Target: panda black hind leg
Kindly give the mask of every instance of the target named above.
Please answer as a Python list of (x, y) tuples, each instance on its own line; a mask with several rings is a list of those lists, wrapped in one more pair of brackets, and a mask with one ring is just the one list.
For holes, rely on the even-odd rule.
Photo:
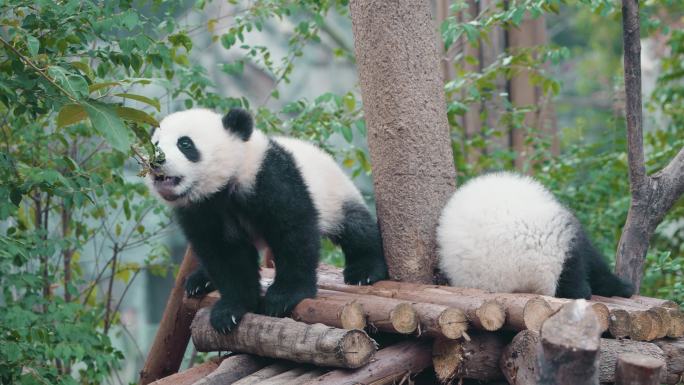
[(273, 253), (276, 271), (276, 275), (273, 284), (268, 288), (261, 305), (261, 312), (266, 315), (280, 317), (288, 314), (302, 299), (314, 297), (316, 293), (316, 270), (320, 245), (320, 235), (314, 219), (310, 220), (300, 218), (298, 224), (293, 223), (286, 231), (284, 224), (279, 230), (269, 231), (264, 234), (267, 242)]
[(591, 296), (591, 288), (589, 284), (587, 267), (584, 258), (583, 254), (578, 254), (576, 249), (571, 249), (569, 254), (563, 265), (562, 271), (558, 281), (555, 296), (560, 298), (579, 299), (589, 299)]
[(383, 253), (381, 240), (377, 224), (366, 207), (360, 203), (354, 202), (348, 202), (343, 205), (344, 217), (341, 230), (339, 234), (330, 238), (341, 246), (345, 256), (344, 281), (349, 284), (370, 284), (387, 278), (387, 268)]

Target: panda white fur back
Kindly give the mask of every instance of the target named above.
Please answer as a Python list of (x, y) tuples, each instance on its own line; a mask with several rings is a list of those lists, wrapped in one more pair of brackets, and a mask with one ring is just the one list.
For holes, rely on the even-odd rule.
[[(579, 222), (572, 213), (557, 201), (553, 194), (537, 181), (529, 177), (505, 172), (499, 172), (476, 177), (457, 189), (442, 211), (437, 231), (440, 268), (453, 286), (474, 287), (496, 292), (521, 292), (577, 298), (587, 298), (592, 291), (610, 295), (632, 295), (629, 286), (610, 273), (604, 260), (591, 245)], [(604, 280), (604, 285), (593, 282), (600, 278)]]
[[(201, 263), (201, 267), (187, 278), (186, 291), (189, 296), (200, 296), (215, 289), (220, 290), (221, 298), (213, 307), (210, 320), (215, 329), (225, 333), (233, 328), (245, 312), (257, 311), (276, 316), (286, 315), (301, 299), (316, 296), (316, 272), (321, 236), (326, 236), (341, 247), (345, 257), (344, 281), (351, 284), (370, 284), (387, 276), (378, 226), (365, 205), (359, 191), (329, 155), (311, 144), (290, 138), (270, 138), (254, 128), (252, 116), (243, 109), (232, 109), (225, 117), (205, 109), (193, 109), (172, 114), (163, 119), (151, 139), (164, 155), (152, 166), (152, 172), (147, 179), (149, 188), (174, 209), (182, 229)], [(264, 298), (260, 298), (258, 254), (254, 241), (264, 241), (272, 251), (276, 268), (276, 275)]]
[(353, 201), (363, 205), (363, 199), (359, 191), (329, 154), (309, 143), (292, 138), (282, 137), (275, 137), (272, 139), (291, 153), (313, 198), (314, 203), (319, 213), (319, 226), (322, 232), (329, 234), (335, 232), (342, 222), (343, 216), (342, 208), (345, 202)]

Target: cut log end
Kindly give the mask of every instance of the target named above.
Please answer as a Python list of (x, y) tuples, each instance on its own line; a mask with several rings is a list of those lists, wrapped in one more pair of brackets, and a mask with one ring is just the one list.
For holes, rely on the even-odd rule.
[(342, 309), (340, 316), (340, 320), (342, 325), (342, 328), (347, 329), (358, 329), (363, 330), (366, 326), (366, 319), (363, 308), (360, 304), (354, 302), (345, 305)]
[(390, 313), (390, 320), (394, 329), (399, 333), (404, 334), (409, 334), (414, 332), (418, 328), (419, 322), (419, 318), (415, 310), (410, 303), (401, 303), (392, 309)]
[(641, 354), (630, 353), (619, 355), (615, 376), (617, 385), (656, 385), (660, 383), (661, 373), (666, 363), (662, 360)]
[(668, 311), (671, 319), (670, 327), (668, 331), (668, 337), (675, 338), (679, 338), (684, 336), (684, 313), (677, 309), (672, 309)]
[(437, 321), (442, 334), (447, 338), (452, 339), (457, 339), (462, 337), (467, 330), (468, 326), (467, 319), (463, 311), (453, 308), (446, 308), (439, 316)]
[(616, 338), (624, 338), (630, 335), (631, 322), (630, 317), (630, 313), (623, 309), (614, 309), (610, 311), (609, 331), (612, 336)]
[(342, 338), (339, 348), (338, 354), (343, 357), (342, 361), (346, 364), (345, 366), (352, 369), (361, 367), (368, 363), (376, 352), (376, 346), (374, 341), (370, 339), (366, 333), (361, 330), (353, 329), (346, 332)]
[(488, 300), (478, 307), (475, 313), (478, 320), (473, 320), (471, 321), (479, 323), (482, 329), (489, 331), (495, 331), (500, 329), (504, 324), (506, 316), (505, 310), (501, 304), (494, 300)]
[(659, 331), (652, 316), (647, 311), (636, 311), (631, 313), (630, 331), (629, 335), (631, 339), (639, 341), (650, 341), (655, 339)]
[(592, 309), (593, 309), (599, 323), (602, 332), (609, 330), (610, 322), (610, 313), (608, 308), (605, 304), (599, 303), (594, 303), (590, 305)]
[(652, 317), (655, 321), (657, 326), (658, 331), (656, 337), (658, 339), (666, 337), (668, 334), (672, 323), (672, 319), (667, 309), (663, 307), (654, 307), (648, 310), (648, 312)]
[(533, 298), (526, 303), (523, 312), (523, 317), (524, 323), (527, 329), (540, 332), (543, 322), (551, 316), (554, 312), (552, 308), (548, 302), (541, 298)]
[(542, 326), (541, 331), (542, 343), (551, 345), (568, 347), (576, 350), (597, 351), (599, 347), (599, 337), (601, 332), (594, 312), (589, 310), (589, 306), (587, 302), (583, 300), (577, 300), (563, 306), (557, 314), (547, 320)]

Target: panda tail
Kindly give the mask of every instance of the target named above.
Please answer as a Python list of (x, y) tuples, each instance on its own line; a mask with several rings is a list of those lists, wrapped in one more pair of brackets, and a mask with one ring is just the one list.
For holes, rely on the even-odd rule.
[(631, 297), (634, 293), (634, 288), (632, 284), (620, 278), (613, 273), (603, 256), (594, 247), (585, 236), (586, 241), (585, 252), (589, 277), (589, 281), (592, 293), (593, 294), (608, 297), (614, 296), (625, 297)]

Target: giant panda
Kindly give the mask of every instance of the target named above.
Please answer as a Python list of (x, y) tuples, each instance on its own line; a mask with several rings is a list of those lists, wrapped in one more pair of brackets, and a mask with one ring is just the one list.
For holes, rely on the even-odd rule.
[(522, 292), (569, 298), (588, 298), (593, 295), (630, 297), (633, 293), (632, 285), (620, 279), (612, 273), (603, 257), (591, 243), (576, 217), (571, 212), (558, 202), (551, 192), (533, 178), (506, 172), (498, 172), (476, 177), (465, 184), (454, 193), (442, 211), (437, 230), (437, 238), (440, 269), (453, 286), (481, 288), (493, 292)]
[[(282, 137), (269, 137), (253, 127), (253, 117), (244, 109), (232, 109), (224, 116), (206, 109), (192, 109), (170, 114), (162, 120), (152, 136), (152, 141), (165, 156), (154, 166), (146, 181), (152, 191), (173, 208), (183, 231), (200, 261), (201, 267), (187, 278), (185, 290), (189, 296), (200, 296), (217, 288), (222, 296), (213, 308), (210, 319), (212, 326), (220, 332), (227, 333), (237, 324), (244, 313), (258, 311), (275, 316), (285, 315), (302, 299), (315, 296), (316, 290), (316, 275), (321, 235), (326, 236), (339, 245), (345, 255), (344, 280), (350, 284), (370, 284), (388, 276), (377, 222), (373, 219), (358, 190), (330, 156), (318, 148), (303, 141)], [(257, 245), (265, 243), (272, 250), (276, 267), (276, 276), (260, 304), (259, 267)]]

